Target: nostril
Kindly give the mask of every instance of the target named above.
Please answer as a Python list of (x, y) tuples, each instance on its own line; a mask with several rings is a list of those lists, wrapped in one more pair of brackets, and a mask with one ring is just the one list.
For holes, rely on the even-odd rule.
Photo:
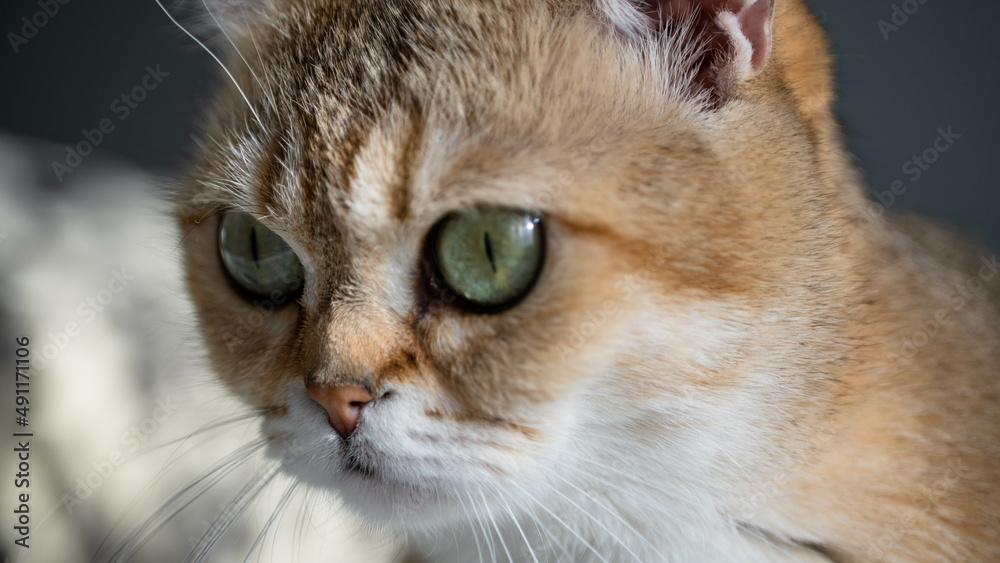
[(331, 426), (346, 440), (356, 429), (360, 421), (364, 407), (376, 398), (365, 389), (357, 385), (308, 385), (307, 390), (309, 397), (327, 411)]

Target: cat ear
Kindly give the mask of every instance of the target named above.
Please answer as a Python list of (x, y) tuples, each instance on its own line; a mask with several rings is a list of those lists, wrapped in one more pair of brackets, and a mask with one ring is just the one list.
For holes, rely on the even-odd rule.
[(652, 33), (678, 37), (682, 47), (698, 54), (692, 62), (696, 83), (707, 90), (711, 97), (719, 101), (726, 99), (736, 85), (760, 72), (766, 66), (772, 47), (771, 29), (774, 10), (774, 0), (600, 0), (606, 13), (620, 32), (632, 37), (642, 37)]

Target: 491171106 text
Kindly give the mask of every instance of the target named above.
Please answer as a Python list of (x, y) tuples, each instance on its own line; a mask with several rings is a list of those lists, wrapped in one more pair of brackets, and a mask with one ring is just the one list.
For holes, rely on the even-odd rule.
[[(17, 444), (13, 449), (17, 464), (17, 471), (14, 476), (14, 485), (17, 490), (13, 513), (15, 518), (14, 527), (16, 534), (15, 544), (25, 549), (29, 548), (30, 528), (30, 439), (34, 433), (25, 431), (15, 431), (13, 435)], [(26, 430), (29, 424), (30, 386), (30, 339), (25, 336), (16, 338), (14, 384), (15, 382), (15, 421), (20, 430)]]

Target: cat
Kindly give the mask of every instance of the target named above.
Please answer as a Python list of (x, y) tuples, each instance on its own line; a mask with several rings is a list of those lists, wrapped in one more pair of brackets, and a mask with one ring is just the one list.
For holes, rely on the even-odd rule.
[(996, 255), (918, 216), (873, 214), (833, 113), (831, 57), (823, 31), (801, 0), (215, 0), (210, 14), (223, 31), (231, 82), (208, 111), (201, 153), (176, 195), (189, 288), (217, 376), (259, 413), (270, 456), (301, 483), (335, 495), (368, 523), (407, 534), (411, 561), (983, 561), (1000, 559), (1000, 282)]

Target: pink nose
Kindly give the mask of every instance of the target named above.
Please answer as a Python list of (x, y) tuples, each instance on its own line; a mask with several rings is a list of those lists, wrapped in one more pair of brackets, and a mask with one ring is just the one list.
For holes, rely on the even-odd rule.
[(322, 385), (308, 385), (307, 390), (309, 397), (327, 411), (331, 425), (346, 440), (356, 429), (361, 417), (363, 407), (373, 401), (374, 397), (363, 388), (357, 385), (342, 385), (338, 386)]

